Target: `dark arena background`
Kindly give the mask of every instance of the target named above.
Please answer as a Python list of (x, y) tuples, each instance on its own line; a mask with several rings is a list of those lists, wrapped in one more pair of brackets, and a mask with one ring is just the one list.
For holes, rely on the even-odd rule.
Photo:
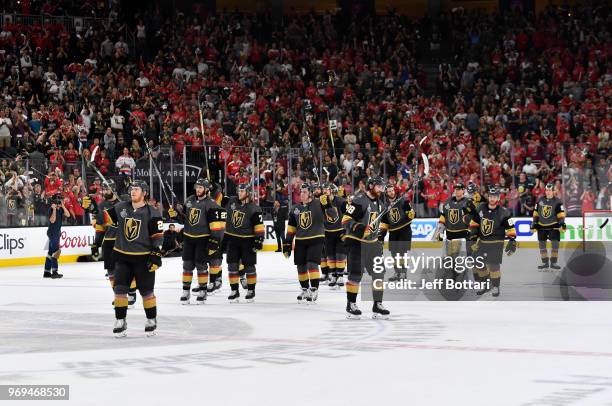
[(215, 405), (397, 405), (611, 405), (612, 393), (612, 262), (612, 50), (610, 2), (599, 0), (284, 0), (80, 0), (0, 0), (0, 401), (44, 400), (77, 405), (209, 403)]

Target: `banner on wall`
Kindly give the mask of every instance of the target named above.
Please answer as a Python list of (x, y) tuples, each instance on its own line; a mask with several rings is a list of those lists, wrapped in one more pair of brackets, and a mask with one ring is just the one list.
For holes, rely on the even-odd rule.
[[(45, 245), (47, 241), (46, 228), (12, 228), (10, 229), (0, 229), (0, 260), (7, 259), (42, 257), (46, 255)], [(60, 247), (62, 251), (62, 256), (73, 255), (85, 255), (90, 254), (90, 244), (94, 242), (95, 233), (92, 226), (67, 226), (62, 228)], [(415, 219), (412, 224), (413, 241), (430, 241), (437, 224), (437, 219), (429, 218), (427, 219)], [(582, 218), (566, 218), (567, 230), (561, 240), (565, 242), (582, 242)], [(517, 241), (537, 241), (537, 236), (530, 232), (531, 218), (514, 218), (514, 222), (517, 232)], [(588, 231), (587, 240), (612, 241), (612, 224), (605, 224), (603, 227)], [(276, 238), (272, 221), (265, 221), (265, 246), (276, 247)], [(177, 229), (182, 228), (177, 223)], [(170, 223), (166, 223), (166, 230)]]

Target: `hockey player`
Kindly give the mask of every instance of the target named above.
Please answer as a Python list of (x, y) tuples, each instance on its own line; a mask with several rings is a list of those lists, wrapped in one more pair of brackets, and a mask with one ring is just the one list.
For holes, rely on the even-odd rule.
[(149, 192), (149, 186), (145, 181), (135, 180), (130, 187), (131, 201), (121, 202), (105, 210), (105, 225), (116, 224), (117, 232), (114, 248), (115, 254), (114, 286), (115, 298), (114, 303), (116, 320), (113, 332), (116, 337), (125, 337), (127, 332), (127, 324), (126, 320), (128, 303), (127, 295), (131, 281), (134, 277), (142, 298), (146, 317), (145, 330), (146, 335), (154, 335), (157, 327), (157, 318), (156, 298), (154, 293), (155, 277), (155, 271), (162, 266), (162, 257), (161, 248), (163, 240), (163, 223), (161, 213), (146, 202)]
[[(532, 226), (532, 232), (537, 232), (539, 247), (542, 263), (537, 269), (546, 271), (548, 267), (557, 270), (561, 267), (557, 264), (561, 233), (566, 231), (564, 207), (560, 199), (554, 196), (554, 184), (548, 183), (545, 187), (545, 196), (541, 197), (534, 208)], [(547, 240), (551, 240), (552, 249), (549, 258), (547, 250)]]
[[(338, 188), (332, 183), (326, 183), (323, 188), (323, 193), (321, 201), (328, 204), (325, 210), (324, 223), (325, 234), (324, 251), (326, 259), (326, 264), (330, 273), (330, 277), (328, 285), (333, 289), (344, 286), (343, 275), (344, 269), (346, 265), (346, 253), (342, 239), (344, 232), (341, 221), (347, 204), (346, 199), (337, 196)], [(322, 261), (321, 269), (325, 273)]]
[(224, 237), (227, 241), (227, 258), (228, 270), (231, 292), (228, 300), (232, 303), (238, 303), (240, 298), (239, 285), (239, 273), (240, 265), (244, 266), (247, 283), (247, 292), (245, 299), (249, 302), (254, 302), (257, 277), (256, 273), (257, 251), (262, 250), (265, 231), (263, 221), (262, 209), (252, 201), (250, 184), (239, 184), (238, 189), (238, 197), (222, 197), (222, 205), (227, 211), (226, 229)]
[[(476, 256), (482, 257), (485, 268), (476, 269), (480, 277), (480, 281), (484, 281), (490, 277), (492, 288), (492, 294), (495, 298), (500, 295), (501, 266), (504, 250), (507, 255), (512, 255), (517, 250), (515, 227), (509, 210), (499, 205), (500, 191), (492, 185), (489, 189), (488, 202), (480, 204), (470, 224), (470, 240), (475, 242), (472, 247)], [(484, 295), (490, 288), (482, 288), (476, 295)], [(507, 243), (504, 248), (504, 240), (508, 239)]]
[(366, 183), (366, 192), (355, 197), (347, 204), (345, 213), (343, 216), (342, 223), (346, 233), (345, 240), (347, 251), (347, 267), (349, 274), (346, 286), (347, 300), (346, 312), (348, 318), (359, 319), (362, 313), (356, 303), (360, 283), (364, 268), (372, 276), (373, 298), (372, 317), (388, 319), (390, 312), (382, 305), (383, 295), (383, 290), (374, 288), (384, 279), (384, 273), (373, 273), (374, 257), (382, 255), (382, 245), (378, 238), (380, 219), (375, 219), (384, 209), (384, 204), (381, 199), (384, 187), (384, 181), (380, 176), (369, 177)]
[[(441, 211), (439, 218), (438, 227), (435, 235), (440, 236), (441, 232), (446, 231), (445, 255), (454, 258), (458, 257), (461, 249), (462, 241), (467, 239), (469, 235), (469, 225), (472, 217), (476, 210), (473, 201), (465, 197), (465, 189), (463, 183), (459, 182), (454, 185), (454, 195), (445, 202)], [(459, 274), (453, 270), (453, 279), (457, 278)]]
[[(327, 261), (326, 248), (325, 243), (322, 248), (320, 264), (321, 275), (320, 279), (320, 283), (329, 283), (331, 280), (331, 274), (332, 270), (330, 266)], [(319, 199), (323, 193), (324, 186), (319, 183), (315, 183), (312, 187), (313, 193), (313, 199)]]
[(184, 225), (183, 234), (184, 238), (182, 259), (183, 263), (181, 304), (190, 304), (190, 290), (193, 277), (193, 270), (196, 269), (199, 288), (196, 304), (205, 304), (207, 297), (207, 288), (209, 277), (208, 266), (216, 274), (221, 265), (221, 258), (220, 251), (225, 223), (226, 213), (210, 196), (211, 184), (207, 179), (199, 178), (194, 184), (195, 194), (188, 197), (184, 205), (185, 209), (184, 213), (178, 213), (172, 206), (168, 212), (169, 216)]
[(324, 223), (324, 209), (320, 200), (314, 198), (313, 189), (305, 182), (300, 189), (300, 196), (301, 204), (295, 206), (289, 214), (286, 238), (283, 248), (284, 255), (288, 258), (292, 251), (293, 240), (295, 239), (294, 263), (297, 267), (299, 282), (302, 290), (297, 299), (299, 303), (310, 302), (316, 302), (318, 295), (318, 291), (320, 275), (319, 269), (325, 236)]
[[(395, 205), (382, 218), (380, 226), (379, 240), (383, 242), (386, 234), (389, 232), (389, 247), (391, 255), (396, 259), (396, 255), (403, 257), (405, 253), (411, 250), (412, 231), (411, 226), (412, 221), (415, 217), (415, 213), (409, 201), (403, 197), (398, 197), (392, 184), (387, 184), (385, 189), (389, 205)], [(392, 281), (398, 281), (407, 277), (406, 264), (401, 260), (399, 264), (394, 262), (395, 275), (388, 280)], [(398, 202), (398, 199), (403, 200)]]
[[(104, 199), (99, 205), (88, 195), (83, 197), (82, 203), (82, 207), (90, 213), (94, 215), (96, 232), (94, 243), (92, 246), (92, 258), (96, 258), (100, 245), (102, 248), (102, 254), (104, 265), (111, 287), (114, 288), (114, 271), (115, 261), (114, 246), (116, 238), (116, 226), (112, 224), (105, 225), (104, 212), (108, 209), (112, 207), (120, 201), (115, 192), (115, 184), (113, 180), (108, 180), (104, 183), (103, 190), (103, 195)], [(128, 307), (133, 307), (136, 301), (136, 280), (132, 279), (128, 293)]]

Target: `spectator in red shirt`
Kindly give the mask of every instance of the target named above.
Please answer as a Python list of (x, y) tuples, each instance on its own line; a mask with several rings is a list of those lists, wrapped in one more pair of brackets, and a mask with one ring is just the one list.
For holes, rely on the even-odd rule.
[(44, 191), (46, 197), (49, 198), (56, 194), (60, 192), (62, 188), (63, 182), (60, 178), (59, 180), (57, 173), (55, 171), (51, 170), (48, 175), (45, 179), (44, 183), (45, 187), (44, 186), (45, 193)]

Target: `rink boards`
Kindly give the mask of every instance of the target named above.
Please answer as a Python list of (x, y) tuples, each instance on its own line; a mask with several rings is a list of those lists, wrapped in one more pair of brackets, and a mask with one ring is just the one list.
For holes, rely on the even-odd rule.
[[(46, 228), (12, 228), (2, 229), (0, 233), (0, 267), (43, 264), (45, 258), (47, 241)], [(94, 240), (95, 230), (90, 226), (67, 226), (62, 228), (60, 247), (62, 251), (60, 262), (75, 262), (79, 256), (90, 254), (90, 245)], [(434, 218), (416, 219), (412, 222), (413, 239), (413, 247), (422, 248), (432, 248), (440, 246), (440, 242), (432, 242), (431, 239), (438, 220)], [(537, 248), (537, 236), (530, 232), (531, 218), (514, 218), (514, 222), (517, 232), (517, 240), (522, 248)], [(562, 237), (562, 246), (570, 247), (577, 246), (582, 242), (582, 218), (566, 218), (568, 230)], [(607, 224), (603, 227), (588, 231), (587, 240), (612, 241), (612, 224)], [(277, 249), (275, 232), (271, 221), (265, 221), (265, 233), (264, 251), (272, 251)], [(170, 222), (165, 225), (166, 229)]]

